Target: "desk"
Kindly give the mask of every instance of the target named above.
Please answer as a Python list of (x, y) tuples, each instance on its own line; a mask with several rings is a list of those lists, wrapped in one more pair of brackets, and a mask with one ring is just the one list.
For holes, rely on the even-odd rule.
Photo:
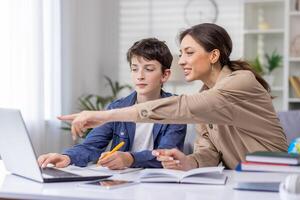
[[(29, 199), (42, 199), (46, 200), (51, 199), (62, 199), (66, 200), (77, 199), (102, 199), (119, 200), (123, 199), (148, 200), (212, 200), (266, 200), (280, 200), (279, 193), (265, 192), (259, 192), (241, 191), (233, 190), (232, 188), (235, 181), (282, 181), (288, 174), (270, 173), (237, 172), (230, 170), (225, 170), (225, 172), (229, 177), (225, 186), (177, 184), (157, 184), (149, 183), (139, 184), (121, 188), (109, 190), (78, 187), (79, 182), (57, 183), (49, 183), (43, 184), (10, 174), (4, 168), (2, 161), (0, 161), (0, 198)], [(129, 174), (119, 175), (119, 177), (135, 179), (138, 172)]]

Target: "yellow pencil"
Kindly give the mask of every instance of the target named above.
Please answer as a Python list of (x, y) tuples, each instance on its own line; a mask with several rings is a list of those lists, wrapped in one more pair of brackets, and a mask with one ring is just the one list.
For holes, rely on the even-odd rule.
[(97, 163), (97, 167), (99, 164), (98, 164), (101, 158), (102, 159), (103, 159), (117, 151), (126, 143), (123, 141), (121, 142), (117, 145), (108, 153), (102, 157), (100, 157)]

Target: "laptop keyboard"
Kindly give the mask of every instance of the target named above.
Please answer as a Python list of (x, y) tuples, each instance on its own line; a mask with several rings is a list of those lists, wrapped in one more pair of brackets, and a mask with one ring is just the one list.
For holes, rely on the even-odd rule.
[(54, 169), (56, 168), (52, 168), (46, 167), (48, 168), (43, 168), (42, 171), (42, 173), (52, 177), (58, 178), (69, 177), (78, 177), (79, 175), (74, 174), (60, 170)]

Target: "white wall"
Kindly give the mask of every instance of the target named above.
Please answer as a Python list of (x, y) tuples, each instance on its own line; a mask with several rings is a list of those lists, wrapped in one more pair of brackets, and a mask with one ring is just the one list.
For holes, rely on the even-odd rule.
[[(116, 58), (118, 54), (118, 18), (118, 0), (111, 1), (107, 0), (62, 0), (61, 10), (62, 14), (62, 79), (62, 113), (65, 114), (76, 112), (78, 111), (78, 97), (84, 94), (94, 94), (109, 95), (110, 91), (105, 85), (104, 75), (111, 77), (116, 81), (118, 77), (118, 61)], [(62, 131), (58, 126), (48, 121), (46, 129), (46, 140), (47, 140), (45, 152), (60, 152), (67, 147), (73, 145), (71, 138), (70, 133), (66, 131)]]
[(118, 72), (116, 58), (118, 50), (118, 1), (98, 0), (62, 0), (62, 71), (63, 83), (64, 83), (62, 91), (63, 103), (63, 113), (68, 113), (78, 111), (77, 98), (84, 94), (106, 94), (109, 92), (105, 87), (105, 82), (102, 77), (105, 75), (113, 77), (112, 75), (117, 75)]

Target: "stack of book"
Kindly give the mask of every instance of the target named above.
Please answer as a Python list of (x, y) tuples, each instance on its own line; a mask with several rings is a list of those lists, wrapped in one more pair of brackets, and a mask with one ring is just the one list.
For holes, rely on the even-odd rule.
[(283, 152), (263, 152), (257, 151), (259, 152), (250, 153), (246, 155), (246, 162), (242, 162), (237, 166), (236, 170), (241, 171), (253, 171), (274, 172), (281, 172), (296, 173), (300, 173), (300, 155), (298, 154), (291, 154)]

